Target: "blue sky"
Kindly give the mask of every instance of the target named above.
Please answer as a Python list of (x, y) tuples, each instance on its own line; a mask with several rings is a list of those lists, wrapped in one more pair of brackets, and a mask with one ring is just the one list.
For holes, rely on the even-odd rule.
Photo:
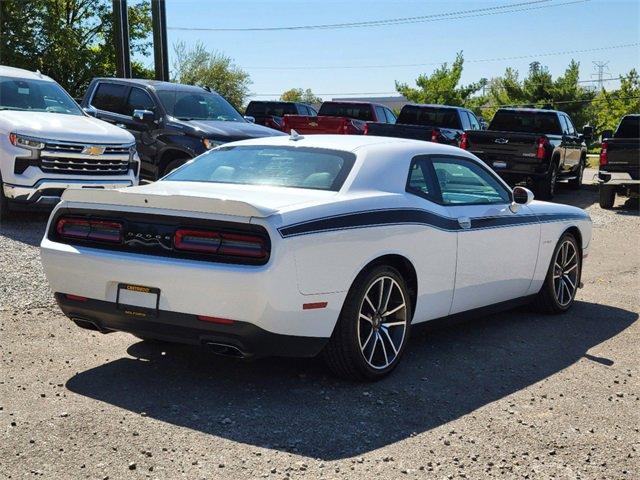
[[(478, 60), (598, 48), (640, 42), (640, 0), (593, 0), (559, 6), (572, 0), (551, 0), (535, 10), (422, 23), (350, 29), (241, 32), (185, 31), (172, 29), (178, 27), (221, 28), (272, 27), (344, 23), (429, 15), (520, 3), (526, 0), (475, 0), (436, 2), (409, 0), (339, 1), (269, 0), (166, 0), (169, 43), (183, 41), (190, 45), (200, 41), (208, 48), (225, 53), (250, 74), (253, 82), (251, 89), (255, 94), (276, 94), (293, 87), (309, 88), (326, 99), (346, 93), (394, 93), (394, 79), (411, 83), (419, 74), (432, 72), (436, 65), (371, 68), (313, 68), (340, 66), (428, 64), (453, 60), (457, 51), (462, 50), (466, 59), (462, 82), (466, 83), (502, 74), (508, 65), (524, 74), (531, 61), (538, 60), (549, 67), (554, 76), (562, 73), (572, 57), (581, 62), (581, 79), (593, 79), (593, 61), (608, 61), (608, 75), (615, 76), (640, 65), (640, 46), (515, 60), (473, 61)], [(302, 67), (294, 70), (277, 69), (273, 67)], [(617, 82), (607, 82), (607, 86), (614, 86)]]

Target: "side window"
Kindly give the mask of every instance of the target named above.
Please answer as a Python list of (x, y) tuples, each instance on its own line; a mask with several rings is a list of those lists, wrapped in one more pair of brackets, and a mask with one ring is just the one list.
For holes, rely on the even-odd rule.
[(128, 87), (124, 85), (109, 83), (99, 83), (91, 102), (91, 105), (97, 109), (120, 114), (126, 115), (124, 103), (124, 97)]
[(566, 117), (563, 115), (559, 115), (559, 118), (561, 127), (563, 134), (569, 134), (569, 128), (568, 126)]
[(380, 106), (375, 106), (377, 121), (383, 123), (388, 123), (388, 121), (386, 118), (386, 116), (384, 108)]
[(317, 116), (318, 114), (318, 112), (313, 108), (309, 106), (308, 105), (309, 115), (312, 116)]
[(126, 115), (132, 115), (134, 110), (143, 110), (156, 111), (155, 103), (147, 92), (139, 88), (135, 87), (131, 89), (126, 106)]
[(480, 130), (480, 126), (479, 121), (478, 121), (476, 116), (471, 112), (467, 112), (469, 118), (470, 124), (470, 129), (473, 130)]
[(576, 132), (574, 127), (570, 119), (567, 115), (564, 115), (565, 120), (567, 124), (568, 129), (568, 133), (571, 135), (575, 135)]
[(465, 130), (469, 130), (471, 127), (469, 120), (469, 118), (466, 111), (462, 110), (458, 110), (458, 113), (460, 117), (462, 125), (462, 129)]
[(481, 166), (470, 160), (451, 157), (433, 157), (432, 163), (441, 193), (441, 197), (443, 205), (478, 204), (499, 204), (510, 203), (511, 199), (510, 192), (491, 174)]
[(395, 124), (397, 119), (395, 115), (390, 109), (386, 108), (385, 107), (385, 111), (387, 122), (391, 124)]
[(417, 157), (412, 160), (409, 170), (406, 189), (407, 192), (426, 198), (430, 200), (435, 200), (436, 195), (436, 191), (434, 179), (431, 170), (428, 157)]

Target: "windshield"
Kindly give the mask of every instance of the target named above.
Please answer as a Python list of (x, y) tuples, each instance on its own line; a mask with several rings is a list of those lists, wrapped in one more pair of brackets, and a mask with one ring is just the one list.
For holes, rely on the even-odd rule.
[(459, 129), (461, 128), (460, 122), (457, 110), (448, 108), (438, 108), (415, 106), (403, 106), (396, 123), (403, 124), (429, 126), (444, 128)]
[(241, 122), (245, 122), (244, 118), (220, 95), (212, 92), (191, 90), (160, 90), (157, 93), (167, 113), (181, 120), (208, 120)]
[(232, 184), (262, 185), (339, 191), (355, 160), (355, 156), (347, 152), (311, 148), (274, 146), (239, 146), (217, 149), (206, 153), (167, 176), (162, 181), (185, 181)]
[(640, 138), (640, 116), (625, 116), (622, 120), (614, 136), (616, 138)]
[(558, 134), (562, 134), (562, 131), (557, 114), (552, 112), (517, 111), (499, 110), (495, 115), (489, 126), (489, 130), (505, 131), (523, 133)]
[(326, 102), (321, 105), (318, 115), (323, 116), (345, 117), (365, 121), (369, 121), (373, 120), (371, 106), (367, 104), (341, 103), (334, 103)]
[(63, 88), (53, 81), (49, 81), (17, 78), (0, 76), (0, 110), (10, 110), (33, 111), (57, 113), (75, 115), (84, 115), (79, 107)]

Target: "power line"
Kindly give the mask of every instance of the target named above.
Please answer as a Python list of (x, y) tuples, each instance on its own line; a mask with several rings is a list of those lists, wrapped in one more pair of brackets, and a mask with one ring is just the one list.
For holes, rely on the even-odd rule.
[(604, 79), (604, 73), (609, 71), (608, 66), (609, 62), (593, 61), (593, 64), (597, 71), (597, 73), (591, 75), (593, 76), (597, 76), (598, 88), (601, 91), (603, 87), (603, 82), (608, 79)]
[[(629, 43), (585, 49), (569, 50), (532, 54), (504, 57), (499, 57), (480, 59), (465, 59), (465, 63), (479, 63), (534, 58), (592, 52), (640, 46), (640, 42)], [(441, 65), (445, 62), (430, 62), (426, 63), (373, 65), (358, 65), (310, 66), (269, 66), (243, 67), (251, 70), (298, 70), (353, 69), (382, 68), (411, 67), (430, 66)]]
[[(493, 105), (488, 105), (477, 107), (483, 109), (501, 108), (514, 107), (530, 107), (532, 104), (532, 102), (526, 104), (515, 104)], [(549, 101), (548, 103), (552, 105), (560, 105), (580, 103), (594, 103), (597, 99), (593, 99), (581, 100), (559, 101)], [(614, 100), (629, 100), (640, 99), (640, 96), (631, 96), (627, 97), (615, 97)], [(534, 103), (541, 103), (539, 102), (533, 102)]]
[(197, 27), (168, 27), (168, 30), (185, 31), (237, 32), (262, 32), (285, 31), (318, 30), (355, 28), (389, 26), (420, 23), (485, 16), (534, 10), (550, 7), (569, 5), (588, 2), (592, 0), (575, 0), (559, 3), (549, 3), (556, 0), (534, 0), (536, 1), (523, 2), (491, 7), (457, 11), (438, 14), (359, 22), (327, 24), (272, 27), (217, 28)]

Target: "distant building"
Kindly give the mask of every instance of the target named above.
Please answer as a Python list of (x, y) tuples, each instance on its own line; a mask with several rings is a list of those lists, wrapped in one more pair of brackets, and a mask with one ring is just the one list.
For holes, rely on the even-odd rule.
[(389, 96), (385, 97), (359, 97), (337, 98), (333, 98), (332, 101), (347, 101), (364, 102), (377, 103), (388, 107), (395, 110), (400, 110), (405, 104), (410, 103), (404, 96)]

